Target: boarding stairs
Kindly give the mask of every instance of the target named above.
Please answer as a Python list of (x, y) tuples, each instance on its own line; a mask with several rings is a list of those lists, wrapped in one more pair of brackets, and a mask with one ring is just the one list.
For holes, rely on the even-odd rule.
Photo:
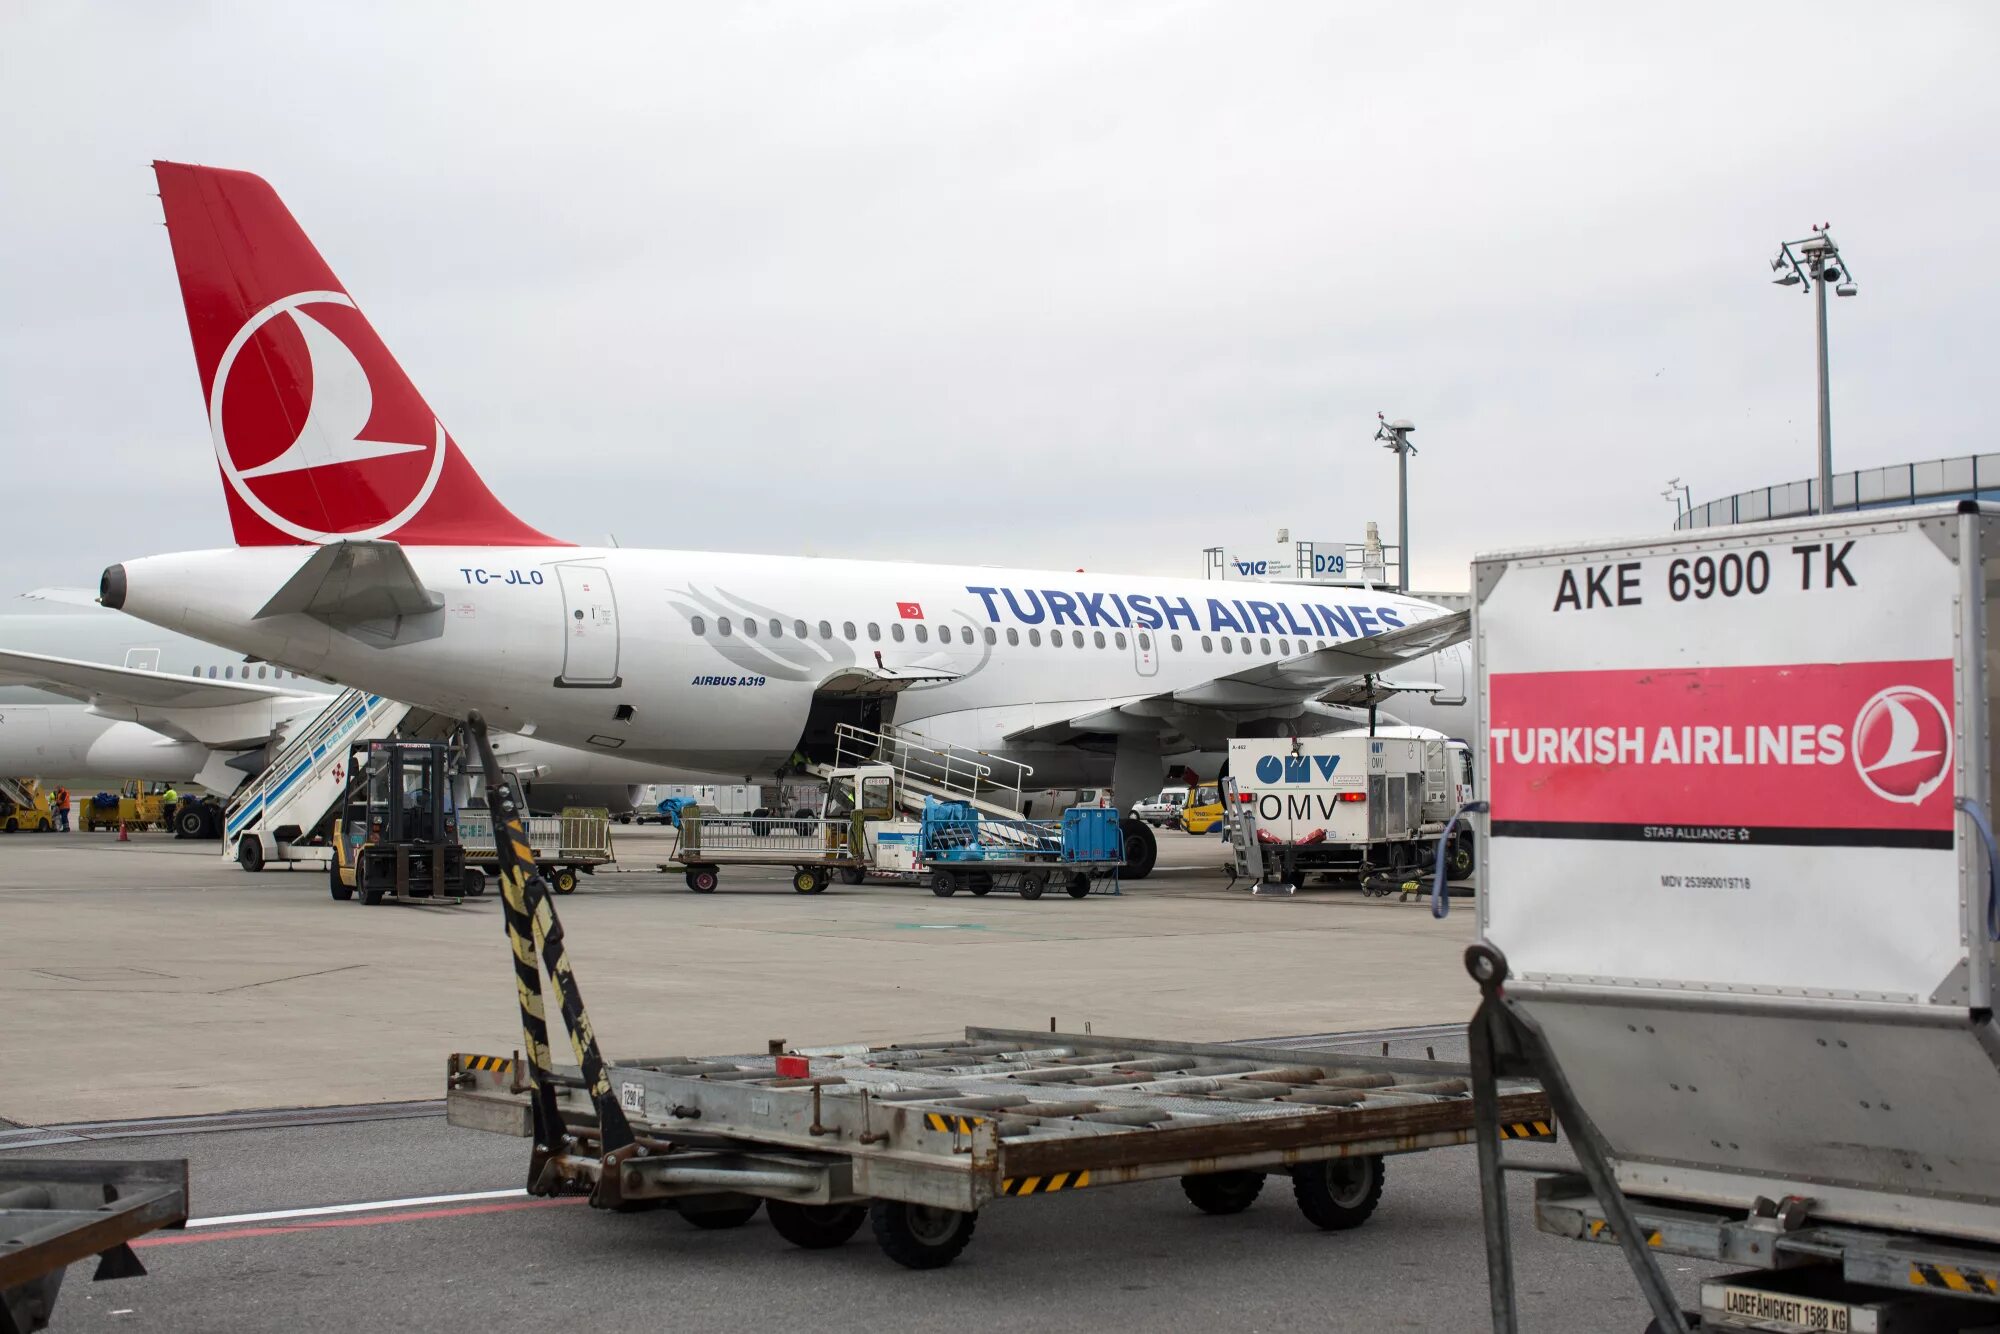
[(367, 691), (349, 689), (334, 699), (320, 715), (273, 741), (274, 754), (262, 771), (236, 794), (225, 812), (221, 855), (234, 861), (243, 837), (259, 836), (265, 861), (316, 860), (325, 857), (322, 849), (305, 850), (292, 847), (316, 833), (339, 800), (345, 786), (349, 748), (354, 741), (388, 738), (391, 734), (426, 735), (452, 727), (453, 721)]
[(35, 779), (21, 779), (0, 777), (0, 797), (20, 808), (32, 808), (36, 805), (38, 786)]
[(910, 729), (886, 727), (879, 731), (844, 723), (836, 725), (836, 759), (833, 765), (809, 765), (809, 771), (824, 779), (838, 769), (881, 764), (893, 769), (897, 806), (920, 817), (927, 797), (966, 802), (981, 813), (998, 819), (1021, 820), (1024, 788), (1034, 769), (1024, 763), (934, 740)]

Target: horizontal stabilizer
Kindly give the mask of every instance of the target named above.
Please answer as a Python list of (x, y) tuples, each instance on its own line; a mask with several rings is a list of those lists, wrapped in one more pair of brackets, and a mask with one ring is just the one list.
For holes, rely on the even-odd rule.
[(336, 626), (419, 615), (439, 610), (445, 604), (442, 595), (423, 586), (400, 546), (385, 540), (339, 542), (321, 546), (256, 614), (256, 619), (299, 613)]

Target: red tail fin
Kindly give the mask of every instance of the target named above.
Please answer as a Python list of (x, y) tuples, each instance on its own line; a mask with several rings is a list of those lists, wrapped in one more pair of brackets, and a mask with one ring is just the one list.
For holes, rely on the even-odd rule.
[(344, 538), (387, 538), (414, 545), (558, 545), (511, 514), (489, 491), (271, 187), (255, 175), (158, 161), (154, 164), (236, 541), (245, 546), (327, 542)]

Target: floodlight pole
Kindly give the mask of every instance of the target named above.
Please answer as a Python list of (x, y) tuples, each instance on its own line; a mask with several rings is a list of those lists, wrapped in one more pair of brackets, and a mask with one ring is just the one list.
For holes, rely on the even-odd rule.
[(1834, 283), (1836, 296), (1854, 296), (1856, 289), (1851, 271), (1830, 233), (1830, 224), (1815, 225), (1812, 236), (1783, 244), (1769, 265), (1779, 276), (1772, 281), (1781, 286), (1803, 286), (1814, 294), (1816, 307), (1818, 405), (1818, 482), (1812, 510), (1818, 514), (1830, 513), (1832, 468), (1827, 300), (1827, 286)]
[(1405, 418), (1389, 422), (1378, 412), (1378, 430), (1374, 438), (1385, 443), (1385, 447), (1395, 452), (1398, 458), (1399, 518), (1399, 563), (1398, 591), (1408, 593), (1410, 585), (1410, 543), (1407, 464), (1409, 456), (1417, 451), (1407, 437), (1417, 428)]

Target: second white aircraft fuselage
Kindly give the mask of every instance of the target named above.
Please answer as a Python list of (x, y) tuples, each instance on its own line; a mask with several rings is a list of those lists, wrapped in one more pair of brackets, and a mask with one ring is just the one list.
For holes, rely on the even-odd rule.
[[(1075, 717), (1082, 709), (1184, 691), (1210, 711), (1232, 705), (1215, 678), (1443, 615), (1444, 608), (1389, 591), (1342, 586), (1239, 584), (1198, 580), (632, 549), (404, 547), (421, 585), (444, 598), (437, 612), (337, 629), (304, 614), (256, 615), (311, 553), (306, 547), (238, 548), (153, 557), (125, 563), (122, 608), (139, 617), (297, 670), (458, 715), (479, 708), (498, 727), (585, 749), (727, 775), (768, 775), (797, 749), (818, 689), (832, 677), (921, 671), (953, 678), (910, 685), (895, 698), (893, 720), (953, 744), (1001, 752), (1010, 734)], [(1049, 784), (1090, 780), (1039, 771)]]

